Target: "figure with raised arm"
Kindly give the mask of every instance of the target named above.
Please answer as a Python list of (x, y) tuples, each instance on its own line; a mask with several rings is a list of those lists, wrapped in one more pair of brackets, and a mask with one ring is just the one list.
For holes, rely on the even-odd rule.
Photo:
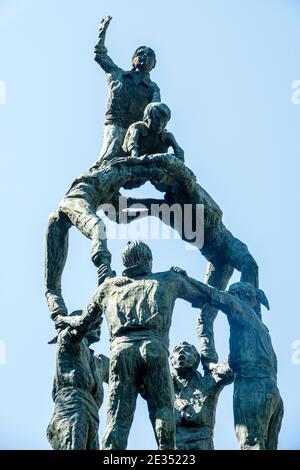
[(233, 375), (232, 371), (227, 363), (221, 364), (214, 364), (210, 371), (203, 376), (197, 369), (200, 361), (200, 355), (195, 346), (184, 341), (175, 346), (171, 355), (171, 362), (173, 367), (174, 399), (174, 403), (176, 423), (176, 448), (180, 450), (214, 450), (213, 440), (215, 421), (216, 409), (220, 393), (225, 386), (233, 382)]
[[(109, 366), (109, 359), (103, 355), (95, 355), (93, 350), (89, 346), (100, 339), (100, 321), (75, 327), (69, 327), (59, 332), (57, 336), (51, 343), (57, 343), (56, 364), (56, 370), (52, 394), (55, 405), (54, 412), (47, 430), (47, 436), (53, 450), (99, 450), (98, 430), (99, 426), (99, 410), (103, 402), (103, 382), (108, 382)], [(79, 315), (82, 311), (74, 311), (70, 316)]]
[(254, 287), (250, 282), (240, 282), (231, 285), (227, 293), (209, 287), (211, 297), (209, 304), (225, 313), (228, 319), (230, 330), (230, 345), (229, 364), (234, 374), (234, 394), (233, 401), (235, 430), (240, 450), (276, 450), (283, 414), (283, 403), (277, 385), (277, 359), (273, 348), (269, 331), (262, 321), (257, 309), (257, 303), (269, 308), (267, 299), (263, 291)]
[(112, 142), (116, 139), (122, 144), (127, 130), (131, 124), (142, 120), (145, 108), (149, 103), (161, 101), (159, 87), (150, 78), (150, 72), (155, 67), (156, 61), (155, 53), (150, 47), (144, 46), (138, 47), (134, 53), (132, 59), (132, 70), (126, 71), (115, 64), (108, 54), (105, 42), (106, 32), (112, 18), (108, 16), (101, 21), (99, 29), (99, 35), (98, 42), (95, 47), (95, 60), (99, 64), (106, 74), (109, 88), (109, 95), (107, 109), (105, 116), (104, 135), (102, 149), (97, 164), (101, 163), (102, 158), (104, 158)]

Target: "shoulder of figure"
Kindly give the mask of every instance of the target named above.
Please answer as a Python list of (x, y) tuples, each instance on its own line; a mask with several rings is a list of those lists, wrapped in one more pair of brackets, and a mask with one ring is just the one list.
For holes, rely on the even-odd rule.
[(165, 142), (169, 140), (173, 137), (173, 134), (166, 129), (164, 129), (160, 136), (162, 142)]
[(146, 129), (148, 132), (148, 129), (146, 125), (143, 121), (138, 121), (132, 124), (131, 125), (128, 130), (129, 131), (139, 130), (144, 132)]
[(155, 88), (159, 90), (159, 87), (156, 82), (154, 82), (150, 77), (150, 83), (153, 88)]
[(181, 278), (182, 274), (179, 273), (175, 271), (171, 268), (170, 270), (162, 272), (155, 273), (157, 277), (157, 278), (169, 280), (168, 281), (178, 282)]

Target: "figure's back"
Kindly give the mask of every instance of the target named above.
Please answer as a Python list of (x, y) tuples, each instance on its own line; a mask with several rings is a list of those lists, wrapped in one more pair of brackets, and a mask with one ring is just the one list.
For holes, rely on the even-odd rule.
[(168, 290), (166, 282), (171, 277), (168, 271), (164, 273), (150, 273), (135, 277), (119, 276), (105, 281), (101, 290), (101, 306), (106, 316), (112, 340), (117, 336), (124, 335), (128, 335), (146, 331), (150, 334), (154, 334), (161, 337), (167, 341), (176, 294), (171, 285), (168, 284)]

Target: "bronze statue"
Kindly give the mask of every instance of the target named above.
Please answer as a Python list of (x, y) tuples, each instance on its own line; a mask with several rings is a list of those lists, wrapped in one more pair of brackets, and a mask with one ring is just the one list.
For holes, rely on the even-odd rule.
[[(103, 401), (103, 382), (108, 382), (109, 359), (103, 355), (95, 356), (93, 351), (89, 346), (100, 339), (100, 325), (98, 320), (98, 326), (94, 324), (69, 327), (59, 332), (58, 336), (51, 342), (57, 342), (56, 365), (56, 370), (52, 394), (55, 405), (54, 413), (47, 430), (47, 436), (53, 450), (94, 450), (99, 449), (98, 429), (99, 425), (99, 410)], [(70, 317), (80, 314), (81, 310), (72, 313)]]
[(200, 360), (200, 354), (194, 346), (184, 341), (175, 346), (171, 355), (171, 362), (173, 367), (174, 399), (174, 403), (176, 423), (176, 448), (180, 450), (214, 450), (213, 439), (216, 409), (220, 393), (224, 386), (233, 382), (233, 373), (227, 364), (213, 364), (213, 368), (204, 376), (197, 370)]

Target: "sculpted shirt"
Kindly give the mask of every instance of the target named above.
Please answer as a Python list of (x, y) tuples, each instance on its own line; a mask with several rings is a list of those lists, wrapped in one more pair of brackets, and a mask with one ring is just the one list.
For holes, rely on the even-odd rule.
[(107, 321), (111, 341), (123, 342), (127, 339), (134, 340), (139, 340), (155, 335), (167, 349), (169, 345), (169, 333), (174, 305), (177, 298), (181, 298), (191, 302), (193, 306), (199, 307), (208, 300), (208, 296), (202, 288), (203, 284), (185, 275), (176, 272), (172, 270), (158, 273), (152, 273), (145, 267), (133, 267), (124, 271), (123, 276), (106, 279), (102, 285), (97, 289), (92, 301), (85, 310), (81, 317), (78, 317), (78, 324), (83, 325), (87, 322), (89, 324), (104, 314)]
[(95, 356), (93, 350), (88, 347), (87, 343), (83, 340), (79, 340), (76, 332), (69, 327), (58, 335), (56, 366), (56, 373), (54, 381), (52, 396), (56, 406), (56, 413), (72, 413), (76, 410), (78, 403), (85, 403), (86, 408), (98, 421), (98, 411), (103, 401), (103, 381), (108, 382), (109, 359), (103, 355)]
[(231, 370), (228, 365), (220, 364), (213, 371), (203, 377), (198, 371), (195, 371), (189, 379), (185, 380), (173, 374), (174, 391), (175, 399), (174, 403), (177, 431), (181, 428), (184, 428), (182, 436), (183, 440), (188, 429), (193, 436), (193, 440), (212, 438), (213, 436), (216, 408), (219, 395), (224, 386), (233, 381), (233, 375)]
[(149, 74), (133, 71), (125, 71), (116, 65), (107, 54), (107, 48), (103, 45), (98, 45), (95, 59), (106, 73), (109, 87), (109, 95), (107, 109), (105, 117), (105, 124), (114, 124), (127, 129), (133, 123), (142, 120), (145, 107), (151, 102), (161, 102), (159, 86), (150, 79)]
[(133, 148), (138, 149), (139, 155), (151, 154), (160, 153), (167, 153), (170, 145), (169, 142), (169, 137), (170, 133), (166, 130), (159, 134), (151, 132), (144, 122), (136, 122), (130, 126), (125, 136), (123, 145), (123, 149), (126, 153), (130, 154)]

